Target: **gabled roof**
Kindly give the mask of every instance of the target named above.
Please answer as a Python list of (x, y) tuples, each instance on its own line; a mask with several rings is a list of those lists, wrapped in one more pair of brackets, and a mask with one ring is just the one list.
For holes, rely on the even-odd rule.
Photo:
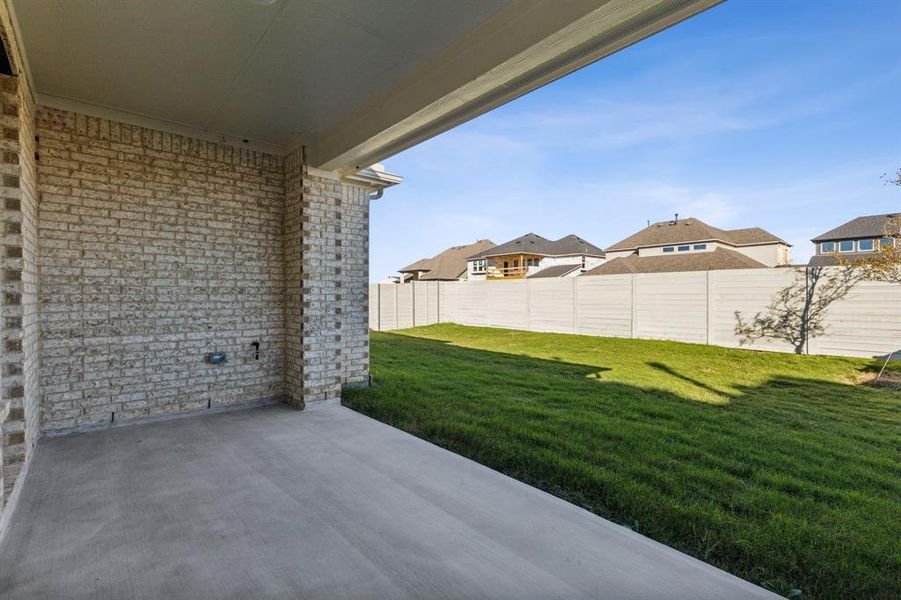
[(760, 268), (770, 268), (765, 265), (739, 252), (723, 248), (718, 248), (711, 252), (700, 252), (642, 257), (635, 255), (613, 259), (584, 273), (583, 276), (640, 273), (651, 273), (720, 270)]
[(545, 268), (527, 277), (528, 279), (549, 278), (556, 278), (563, 277), (581, 268), (581, 264), (568, 264), (564, 265), (557, 265)]
[(585, 255), (604, 257), (604, 251), (600, 248), (573, 234), (568, 235), (558, 240), (549, 240), (532, 232), (505, 243), (469, 256), (469, 260), (494, 256), (519, 253), (548, 256)]
[(607, 248), (608, 251), (618, 251), (672, 244), (712, 241), (721, 241), (734, 246), (754, 245), (774, 243), (789, 244), (780, 238), (758, 227), (729, 230), (725, 230), (711, 226), (695, 218), (686, 218), (675, 221), (662, 221), (649, 226)]
[[(858, 217), (838, 227), (824, 233), (812, 239), (811, 242), (832, 241), (873, 237), (880, 237), (886, 233), (886, 227), (891, 224), (891, 220), (901, 217), (898, 213)], [(889, 233), (895, 234), (899, 233), (897, 223)]]
[(472, 244), (452, 247), (433, 257), (421, 259), (398, 270), (402, 273), (425, 272), (418, 278), (422, 280), (454, 280), (467, 270), (466, 259), (470, 254), (488, 249), (494, 246), (493, 242), (487, 239), (478, 241)]

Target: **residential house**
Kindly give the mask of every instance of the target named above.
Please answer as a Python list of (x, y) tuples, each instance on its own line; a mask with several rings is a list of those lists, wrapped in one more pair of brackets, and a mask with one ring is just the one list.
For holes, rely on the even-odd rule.
[(549, 240), (532, 232), (510, 241), (475, 254), (469, 257), (467, 277), (471, 279), (487, 279), (491, 280), (548, 277), (569, 277), (576, 276), (603, 263), (605, 259), (605, 252), (600, 248), (575, 235), (568, 235), (557, 240)]
[(491, 240), (483, 239), (472, 244), (452, 247), (431, 258), (424, 258), (398, 270), (401, 275), (398, 282), (402, 283), (410, 281), (447, 281), (464, 280), (468, 277), (467, 258), (472, 254), (486, 251), (496, 246)]
[(901, 213), (892, 213), (858, 217), (810, 240), (815, 244), (815, 253), (809, 261), (809, 266), (831, 266), (838, 265), (841, 257), (853, 260), (865, 257), (874, 253), (879, 245), (895, 247), (899, 233), (899, 222), (901, 222)]
[(677, 214), (673, 220), (654, 223), (619, 242), (607, 248), (607, 262), (587, 272), (586, 275), (602, 275), (632, 273), (667, 272), (758, 268), (764, 268), (788, 265), (790, 258), (790, 244), (778, 237), (758, 227), (726, 230), (709, 225), (695, 218), (679, 219)]

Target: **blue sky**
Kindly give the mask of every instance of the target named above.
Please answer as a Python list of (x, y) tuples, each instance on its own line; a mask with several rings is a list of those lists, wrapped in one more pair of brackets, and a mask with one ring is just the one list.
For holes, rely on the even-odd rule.
[(371, 281), (394, 273), (397, 268), (450, 247), (488, 237), (498, 244), (530, 231), (554, 239), (573, 232), (604, 248), (651, 222), (670, 218), (676, 212), (725, 228), (761, 226), (793, 243), (792, 260), (805, 263), (813, 249), (808, 239), (859, 215), (901, 210), (901, 188), (886, 185), (881, 175), (901, 168), (901, 1), (764, 1), (732, 0), (385, 161), (386, 168), (407, 178), (371, 206)]

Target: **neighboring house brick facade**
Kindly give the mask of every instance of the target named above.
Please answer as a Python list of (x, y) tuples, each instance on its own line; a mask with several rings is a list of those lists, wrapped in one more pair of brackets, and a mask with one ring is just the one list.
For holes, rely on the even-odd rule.
[(714, 227), (694, 218), (677, 219), (652, 224), (627, 238), (607, 248), (607, 263), (585, 273), (591, 275), (651, 272), (686, 271), (748, 268), (764, 268), (788, 265), (790, 261), (790, 244), (761, 228), (750, 228), (725, 230)]
[(569, 235), (557, 240), (549, 240), (533, 232), (470, 256), (467, 262), (467, 279), (484, 280), (517, 279), (535, 277), (571, 277), (602, 264), (605, 260), (605, 254), (602, 249), (575, 235)]
[(840, 264), (840, 256), (851, 261), (872, 255), (879, 245), (895, 247), (900, 232), (901, 213), (891, 213), (889, 214), (873, 215), (858, 217), (811, 240), (815, 246), (815, 254), (809, 261), (809, 266), (832, 266)]

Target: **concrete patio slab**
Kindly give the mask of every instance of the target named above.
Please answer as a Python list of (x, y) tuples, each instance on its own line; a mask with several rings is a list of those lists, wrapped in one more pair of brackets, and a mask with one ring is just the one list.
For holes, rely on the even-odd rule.
[(0, 543), (0, 596), (5, 600), (36, 598), (154, 599), (295, 598), (501, 598), (710, 599), (777, 598), (771, 593), (506, 476), (338, 405), (300, 411), (274, 406), (113, 429), (87, 434), (42, 440), (11, 524)]

